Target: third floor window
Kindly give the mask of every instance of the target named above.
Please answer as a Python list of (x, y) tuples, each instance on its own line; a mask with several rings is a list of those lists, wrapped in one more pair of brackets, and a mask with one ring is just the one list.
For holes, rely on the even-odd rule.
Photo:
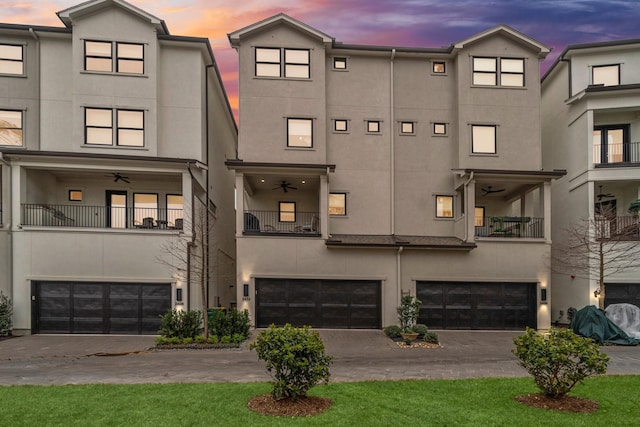
[(594, 85), (615, 86), (620, 84), (620, 64), (613, 64), (615, 65), (610, 65), (592, 66), (592, 84)]
[(24, 67), (23, 46), (19, 45), (0, 44), (0, 74), (19, 75), (24, 75)]
[(276, 77), (310, 79), (310, 51), (306, 49), (270, 48), (261, 48), (259, 47), (255, 49), (255, 76), (260, 77)]
[(473, 57), (473, 84), (483, 86), (525, 87), (524, 72), (524, 59), (520, 58)]
[(129, 74), (144, 74), (144, 44), (119, 42), (101, 41), (87, 41), (85, 43), (85, 63), (84, 70), (89, 71), (103, 72), (112, 73), (110, 72)]

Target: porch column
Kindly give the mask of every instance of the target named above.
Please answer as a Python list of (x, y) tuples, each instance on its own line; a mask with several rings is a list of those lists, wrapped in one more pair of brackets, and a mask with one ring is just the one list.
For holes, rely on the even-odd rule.
[(476, 180), (470, 180), (465, 187), (465, 205), (466, 209), (465, 220), (465, 225), (467, 228), (466, 237), (466, 241), (474, 241), (475, 237), (475, 188)]
[(244, 209), (245, 211), (244, 202), (244, 175), (241, 173), (236, 173), (235, 178), (235, 187), (236, 191), (235, 195), (236, 211), (236, 237), (241, 237), (244, 229)]
[(545, 182), (542, 187), (544, 212), (544, 235), (546, 243), (551, 243), (551, 182)]
[(10, 184), (11, 188), (9, 193), (10, 195), (10, 207), (11, 211), (10, 216), (8, 219), (10, 221), (11, 229), (15, 230), (21, 223), (21, 204), (22, 200), (26, 200), (26, 187), (23, 191), (21, 187), (22, 178), (24, 174), (24, 169), (20, 166), (12, 165), (10, 172), (11, 176)]
[(320, 178), (319, 208), (320, 227), (322, 238), (326, 239), (329, 237), (328, 228), (328, 222), (329, 218), (328, 211), (328, 203), (329, 193), (328, 176), (323, 174)]

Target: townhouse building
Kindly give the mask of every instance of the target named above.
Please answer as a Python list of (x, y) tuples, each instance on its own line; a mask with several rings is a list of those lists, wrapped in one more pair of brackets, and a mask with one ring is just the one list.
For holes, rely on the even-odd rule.
[(551, 182), (565, 175), (563, 170), (543, 169), (541, 136), (539, 64), (550, 48), (505, 25), (495, 27), (443, 48), (394, 47), (345, 44), (322, 32), (282, 13), (238, 30), (228, 36), (239, 57), (240, 127), (237, 158), (226, 161), (236, 178), (237, 299), (239, 308), (249, 309), (256, 327), (287, 323), (329, 328), (377, 328), (397, 323), (396, 309), (403, 295), (415, 295), (422, 301), (419, 321), (433, 328), (472, 329), (521, 329), (527, 326), (544, 329), (550, 327), (550, 302)]
[[(90, 0), (57, 13), (64, 27), (0, 24), (0, 289), (13, 299), (14, 333), (104, 333), (157, 334), (161, 315), (169, 308), (201, 309), (234, 302), (235, 251), (234, 176), (224, 165), (225, 158), (236, 158), (237, 129), (208, 39), (171, 35), (164, 21), (122, 0)], [(206, 275), (204, 283), (195, 278), (199, 271)]]
[[(640, 101), (640, 39), (570, 45), (566, 48), (542, 79), (542, 121), (545, 167), (566, 167), (567, 175), (553, 184), (553, 240), (561, 239), (566, 229), (586, 219), (596, 225), (601, 237), (626, 240), (629, 245), (638, 245), (638, 208), (640, 204)], [(605, 267), (605, 293), (599, 294), (599, 267), (592, 262), (591, 268), (578, 271), (559, 271), (553, 273), (553, 318), (566, 321), (565, 314), (569, 307), (581, 308), (587, 305), (622, 303), (640, 304), (640, 268), (615, 272)], [(599, 238), (594, 235), (594, 243)]]

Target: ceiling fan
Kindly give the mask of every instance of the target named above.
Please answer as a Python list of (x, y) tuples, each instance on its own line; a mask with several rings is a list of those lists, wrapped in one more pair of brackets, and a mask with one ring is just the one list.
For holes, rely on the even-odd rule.
[[(125, 183), (130, 183), (129, 177), (123, 175), (118, 172), (114, 172), (116, 173), (112, 173), (113, 179), (114, 177), (114, 182), (122, 181)], [(108, 176), (110, 175), (105, 175)]]
[(485, 188), (481, 188), (481, 189), (484, 193), (485, 196), (489, 194), (502, 192), (506, 190), (504, 189), (493, 189), (493, 187), (492, 186), (488, 186)]
[(271, 189), (274, 190), (282, 189), (285, 193), (289, 191), (287, 190), (297, 190), (297, 187), (293, 187), (290, 183), (284, 180), (282, 180), (278, 185), (277, 187)]
[(607, 198), (616, 197), (612, 194), (606, 194), (602, 192), (602, 185), (600, 185), (599, 188), (600, 189), (599, 194), (596, 195), (596, 196), (599, 202), (600, 201), (604, 198)]

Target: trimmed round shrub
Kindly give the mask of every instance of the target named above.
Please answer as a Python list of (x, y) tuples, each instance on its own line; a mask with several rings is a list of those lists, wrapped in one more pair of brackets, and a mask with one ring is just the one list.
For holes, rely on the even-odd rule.
[(332, 357), (325, 354), (324, 345), (318, 333), (307, 326), (296, 328), (287, 323), (284, 327), (277, 327), (272, 324), (268, 329), (260, 332), (257, 337), (255, 343), (250, 344), (250, 349), (256, 349), (259, 359), (265, 361), (267, 370), (273, 379), (272, 397), (276, 400), (287, 399), (294, 400), (306, 396), (309, 389), (320, 382), (328, 383), (330, 375), (329, 367), (332, 362)]
[(426, 332), (423, 337), (423, 341), (428, 343), (437, 344), (439, 343), (439, 339), (437, 333), (433, 332)]
[(411, 328), (413, 332), (417, 333), (421, 336), (424, 336), (427, 332), (428, 334), (428, 328), (426, 325), (422, 324), (416, 324)]
[(511, 351), (519, 358), (519, 363), (533, 376), (536, 386), (548, 397), (560, 397), (566, 394), (579, 382), (591, 375), (605, 373), (610, 358), (602, 352), (594, 340), (575, 334), (572, 330), (552, 328), (549, 333), (541, 334), (532, 329), (528, 328), (524, 334), (514, 338), (516, 349)]
[(399, 338), (401, 335), (402, 330), (399, 326), (395, 325), (391, 325), (386, 327), (383, 330), (386, 336), (392, 339)]

